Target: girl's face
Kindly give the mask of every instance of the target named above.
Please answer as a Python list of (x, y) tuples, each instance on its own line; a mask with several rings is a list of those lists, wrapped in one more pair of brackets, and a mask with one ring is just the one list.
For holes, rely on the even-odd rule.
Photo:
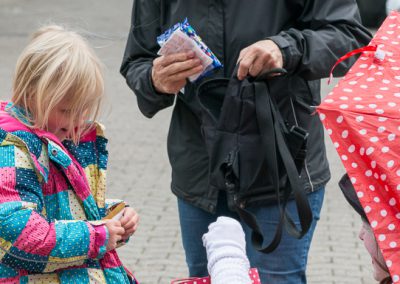
[(365, 247), (370, 255), (372, 259), (373, 273), (375, 280), (380, 281), (389, 276), (386, 266), (385, 261), (375, 239), (372, 229), (369, 224), (363, 222), (362, 226), (359, 233), (359, 237), (363, 242)]
[(67, 98), (62, 100), (59, 104), (58, 103), (50, 113), (47, 126), (47, 130), (53, 134), (61, 141), (67, 138), (70, 138), (72, 134), (77, 129), (78, 125), (70, 126), (71, 112), (71, 102), (70, 104)]

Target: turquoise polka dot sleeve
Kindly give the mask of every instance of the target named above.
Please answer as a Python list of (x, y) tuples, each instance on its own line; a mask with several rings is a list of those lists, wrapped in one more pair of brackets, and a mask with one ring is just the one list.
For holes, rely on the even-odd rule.
[(23, 202), (9, 202), (0, 205), (0, 262), (10, 267), (18, 269), (22, 269), (33, 272), (50, 272), (58, 269), (80, 265), (84, 264), (86, 260), (102, 258), (106, 251), (106, 247), (108, 239), (108, 233), (104, 225), (94, 226), (85, 221), (57, 221), (49, 224), (40, 214), (33, 210), (34, 204)]

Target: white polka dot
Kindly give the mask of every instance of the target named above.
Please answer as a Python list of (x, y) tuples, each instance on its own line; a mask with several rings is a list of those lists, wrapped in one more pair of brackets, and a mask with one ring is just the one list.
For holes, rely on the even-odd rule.
[(332, 99), (325, 99), (324, 102), (328, 103), (332, 103), (335, 101)]
[(395, 98), (396, 97), (400, 97), (400, 93), (394, 93)]
[(375, 189), (374, 185), (369, 185), (369, 189), (372, 191), (375, 191)]
[(387, 120), (389, 118), (384, 117), (380, 117), (379, 116), (378, 121), (383, 122)]
[(348, 149), (348, 152), (353, 153), (355, 150), (355, 145), (351, 145)]
[(374, 148), (373, 147), (369, 147), (366, 151), (366, 155), (370, 155), (374, 152)]
[(380, 213), (382, 217), (386, 217), (387, 215), (387, 211), (385, 210), (381, 210), (381, 212)]
[(372, 221), (371, 223), (371, 227), (374, 228), (378, 225), (378, 222), (376, 221)]
[(364, 76), (364, 73), (360, 72), (359, 72), (355, 74), (357, 77), (361, 77)]
[(325, 120), (326, 116), (324, 113), (320, 113), (320, 115), (319, 116), (321, 121)]
[(366, 176), (368, 177), (372, 176), (373, 172), (371, 170), (367, 170), (365, 173)]
[(372, 210), (370, 206), (366, 206), (364, 209), (364, 210), (366, 213), (370, 213), (371, 211)]
[(397, 247), (397, 243), (393, 241), (394, 242), (390, 242), (389, 246), (392, 248), (393, 248)]
[(381, 133), (385, 131), (387, 129), (383, 126), (380, 126), (378, 129), (378, 133)]
[(389, 102), (388, 105), (390, 107), (395, 107), (397, 104), (394, 102)]
[(349, 85), (356, 85), (357, 83), (357, 81), (351, 81), (350, 80)]
[(362, 64), (358, 67), (361, 68), (363, 69), (368, 67), (368, 64)]
[(400, 277), (398, 275), (394, 275), (393, 274), (392, 279), (394, 282), (398, 282), (400, 279)]
[(395, 225), (393, 224), (389, 224), (388, 227), (389, 230), (392, 231), (395, 229)]
[(362, 122), (364, 119), (364, 117), (362, 116), (357, 116), (356, 119), (357, 122)]
[(386, 91), (390, 89), (387, 87), (382, 87), (378, 89), (381, 89), (379, 90)]
[(335, 148), (339, 148), (340, 144), (337, 142), (336, 142), (333, 144)]
[(382, 99), (384, 96), (380, 94), (378, 94), (374, 96), (378, 99)]
[(387, 267), (389, 267), (389, 269), (392, 265), (392, 261), (391, 260), (387, 260), (386, 263)]
[(360, 85), (360, 88), (364, 89), (368, 89), (368, 86), (366, 85)]
[(387, 166), (390, 168), (394, 166), (394, 162), (395, 161), (391, 160), (387, 162)]
[(396, 136), (394, 133), (392, 133), (388, 135), (388, 140), (391, 141), (395, 140)]
[(373, 109), (374, 109), (378, 106), (375, 104), (369, 104), (368, 106)]
[(384, 153), (390, 152), (388, 151), (390, 150), (389, 147), (385, 146), (383, 147), (382, 147), (381, 151)]
[(348, 88), (344, 88), (343, 91), (347, 93), (351, 93), (354, 91), (352, 89)]
[(366, 129), (363, 129), (359, 130), (359, 132), (362, 136), (363, 135), (367, 134), (367, 130)]
[(362, 105), (358, 105), (358, 103), (355, 107), (358, 109), (363, 109), (366, 108)]
[(352, 184), (355, 184), (357, 180), (355, 180), (357, 179), (353, 177), (350, 179)]
[(390, 84), (391, 81), (386, 79), (384, 79), (381, 81), (385, 84)]
[(378, 237), (379, 241), (383, 241), (387, 238), (386, 237), (384, 234), (380, 234)]
[(354, 168), (357, 168), (358, 167), (357, 163), (353, 163), (350, 165)]
[(337, 123), (342, 123), (343, 121), (343, 116), (341, 116), (337, 117), (337, 121), (336, 119)]
[(385, 181), (387, 177), (387, 175), (386, 174), (382, 174), (380, 177), (382, 181)]
[(374, 77), (370, 77), (366, 79), (367, 82), (371, 82), (375, 81), (375, 78)]
[(380, 202), (380, 198), (378, 197), (374, 197), (373, 200), (375, 203), (379, 203)]
[(362, 101), (362, 98), (360, 97), (354, 97), (353, 100), (358, 101)]
[(357, 193), (358, 198), (362, 198), (364, 195), (364, 193), (360, 191), (358, 192)]
[(395, 215), (397, 219), (400, 219), (400, 213), (398, 213)]
[(384, 114), (385, 111), (382, 109), (377, 109), (374, 111), (378, 114)]
[(375, 162), (377, 161), (371, 161), (371, 166), (372, 168), (376, 168), (377, 163)]
[(348, 130), (344, 130), (342, 133), (342, 138), (347, 138), (349, 133), (349, 131)]
[(372, 137), (368, 140), (371, 140), (369, 141), (375, 143), (379, 141), (379, 138), (377, 137)]
[(329, 135), (332, 135), (332, 129), (328, 129), (327, 132)]
[(348, 157), (346, 155), (342, 155), (341, 157), (343, 161), (344, 159), (344, 161), (348, 160)]
[(341, 104), (340, 107), (342, 109), (347, 109), (348, 107), (348, 105), (346, 104)]
[(391, 198), (389, 201), (389, 204), (392, 206), (396, 205), (396, 202), (395, 198)]
[(365, 148), (363, 147), (361, 147), (359, 151), (361, 156), (363, 156), (365, 152)]

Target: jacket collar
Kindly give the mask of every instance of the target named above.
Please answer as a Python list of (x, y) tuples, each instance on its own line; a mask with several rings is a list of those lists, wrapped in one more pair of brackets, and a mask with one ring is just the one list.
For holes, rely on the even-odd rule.
[[(36, 169), (46, 183), (48, 179), (49, 165), (42, 153), (38, 158), (34, 153), (27, 143), (20, 138), (12, 134), (12, 132), (19, 131), (29, 132), (34, 134), (47, 144), (47, 155), (50, 160), (60, 165), (62, 170), (65, 174), (78, 197), (83, 203), (88, 218), (92, 220), (100, 219), (96, 204), (91, 192), (87, 178), (84, 170), (75, 158), (65, 147), (55, 135), (46, 131), (28, 127), (29, 124), (26, 119), (25, 113), (21, 108), (14, 106), (9, 102), (0, 102), (0, 130), (6, 131), (7, 135), (12, 135), (7, 139), (16, 139), (23, 144), (28, 150)], [(97, 125), (97, 127), (84, 136), (79, 142), (96, 141), (96, 129), (101, 130), (101, 126)], [(102, 135), (102, 130), (100, 134)]]

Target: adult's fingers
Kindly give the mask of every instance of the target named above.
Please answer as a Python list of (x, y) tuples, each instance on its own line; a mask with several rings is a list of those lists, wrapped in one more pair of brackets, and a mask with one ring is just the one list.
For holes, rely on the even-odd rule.
[(203, 68), (202, 64), (187, 70), (182, 70), (182, 71), (178, 73), (172, 74), (168, 77), (171, 81), (176, 81), (176, 82), (184, 80), (189, 77), (191, 76), (199, 73), (202, 72)]
[(245, 78), (249, 73), (249, 70), (250, 68), (257, 56), (257, 54), (253, 52), (250, 51), (246, 53), (246, 54), (241, 60), (239, 64), (239, 67), (237, 76), (239, 80), (241, 80)]
[(165, 67), (177, 62), (181, 62), (186, 61), (193, 58), (194, 57), (194, 53), (192, 52), (187, 52), (183, 53), (179, 53), (167, 55), (159, 57), (159, 64), (163, 67)]
[(169, 65), (163, 68), (161, 71), (163, 73), (167, 76), (174, 76), (179, 73), (192, 69), (199, 66), (202, 67), (200, 59), (196, 58), (195, 59), (191, 59), (181, 62), (177, 62)]

